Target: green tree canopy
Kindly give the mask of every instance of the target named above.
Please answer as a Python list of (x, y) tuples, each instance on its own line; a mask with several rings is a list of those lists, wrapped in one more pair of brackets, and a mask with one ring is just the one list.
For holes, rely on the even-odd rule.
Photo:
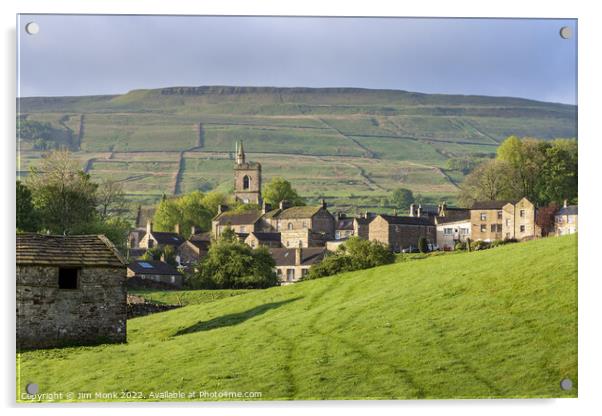
[(396, 188), (392, 193), (390, 200), (391, 204), (396, 208), (403, 210), (407, 210), (410, 206), (415, 200), (413, 193), (411, 190), (404, 188)]
[(211, 245), (208, 253), (197, 266), (198, 271), (192, 274), (188, 280), (193, 288), (216, 289), (264, 288), (277, 285), (278, 279), (274, 271), (275, 263), (268, 250), (264, 247), (253, 249), (247, 245), (234, 239), (226, 238), (220, 238)]
[(270, 182), (265, 185), (262, 194), (265, 202), (273, 206), (277, 206), (281, 201), (285, 200), (296, 206), (305, 205), (304, 201), (293, 188), (290, 182), (281, 177), (273, 177)]
[(17, 180), (16, 183), (16, 228), (20, 231), (37, 231), (37, 220), (33, 205), (31, 192), (21, 181)]
[(31, 190), (33, 203), (39, 218), (42, 228), (57, 234), (70, 234), (76, 229), (81, 229), (84, 225), (92, 222), (96, 213), (96, 193), (97, 185), (91, 181), (90, 176), (81, 170), (76, 162), (72, 160), (67, 150), (49, 152), (42, 160), (39, 167), (32, 167), (26, 182), (27, 187)]

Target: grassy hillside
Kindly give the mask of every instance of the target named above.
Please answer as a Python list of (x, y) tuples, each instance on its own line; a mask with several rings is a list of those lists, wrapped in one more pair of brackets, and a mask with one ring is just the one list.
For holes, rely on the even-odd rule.
[[(264, 175), (288, 175), (270, 165), (275, 161), (298, 170), (299, 176), (289, 178), (303, 195), (315, 201), (322, 196), (341, 209), (378, 207), (383, 197), (396, 187), (406, 187), (423, 196), (426, 202), (454, 201), (458, 184), (463, 178), (460, 172), (447, 170), (446, 163), (449, 158), (484, 157), (494, 154), (500, 141), (512, 134), (545, 138), (576, 137), (576, 107), (515, 98), (427, 94), (390, 90), (374, 90), (351, 88), (318, 88), (214, 87), (179, 87), (150, 90), (135, 90), (123, 95), (79, 97), (29, 97), (18, 100), (19, 118), (51, 124), (55, 143), (69, 146), (94, 178), (116, 178), (124, 183), (130, 202), (144, 204), (156, 202), (162, 196), (195, 190), (229, 189), (232, 185), (231, 165), (235, 141), (243, 139), (250, 158), (265, 164)], [(28, 166), (38, 162), (41, 152), (33, 149), (33, 141), (22, 140), (19, 172), (26, 176)], [(382, 166), (384, 171), (403, 172), (391, 180), (363, 169), (367, 166)], [(425, 167), (431, 171), (425, 181), (421, 172)]]
[(577, 387), (577, 239), (576, 235), (503, 246), (486, 251), (439, 256), (230, 297), (128, 321), (128, 344), (37, 351), (20, 354), (18, 373), (20, 390), (29, 382), (38, 382), (41, 391), (142, 392), (147, 397), (151, 391), (261, 391), (263, 399), (390, 399), (502, 397), (576, 397), (578, 389), (566, 392), (559, 389), (560, 380), (569, 376)]

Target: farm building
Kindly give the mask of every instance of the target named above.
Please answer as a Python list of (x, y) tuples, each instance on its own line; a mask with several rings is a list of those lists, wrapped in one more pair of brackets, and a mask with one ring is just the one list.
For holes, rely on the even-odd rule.
[(133, 286), (148, 286), (152, 287), (165, 285), (166, 287), (181, 288), (183, 284), (183, 276), (175, 267), (162, 261), (152, 260), (135, 260), (128, 264), (127, 271), (128, 285)]
[(74, 344), (88, 344), (126, 341), (126, 270), (124, 260), (109, 240), (99, 235), (63, 236), (31, 234), (16, 234), (16, 302), (17, 308), (16, 323), (17, 345), (18, 349), (43, 348)]

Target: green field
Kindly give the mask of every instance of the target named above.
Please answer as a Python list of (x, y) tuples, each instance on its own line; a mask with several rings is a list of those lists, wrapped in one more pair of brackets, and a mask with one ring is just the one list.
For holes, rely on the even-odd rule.
[[(141, 392), (147, 398), (152, 391), (224, 391), (261, 392), (263, 400), (310, 399), (379, 399), (577, 397), (577, 235), (507, 245), (484, 251), (437, 256), (265, 290), (258, 290), (205, 302), (205, 292), (190, 297), (198, 302), (175, 310), (128, 320), (128, 344), (42, 350), (23, 353), (18, 356), (18, 390), (23, 392), (26, 383), (37, 382), (41, 392)], [(570, 391), (562, 391), (558, 385), (563, 378), (571, 378), (575, 387)]]
[[(512, 134), (550, 139), (561, 137), (576, 137), (576, 107), (514, 98), (427, 94), (402, 91), (343, 88), (323, 89), (298, 88), (216, 87), (184, 87), (134, 91), (118, 96), (23, 98), (19, 100), (19, 116), (28, 120), (50, 123), (55, 145), (69, 147), (95, 179), (114, 178), (123, 182), (133, 209), (139, 204), (156, 203), (163, 194), (171, 195), (196, 190), (229, 190), (232, 186), (232, 154), (237, 140), (243, 140), (249, 158), (263, 164), (265, 177), (284, 176), (310, 201), (323, 196), (337, 209), (349, 211), (356, 207), (377, 208), (381, 200), (397, 187), (409, 188), (426, 202), (439, 203), (444, 198), (453, 204), (463, 176), (461, 172), (449, 171), (444, 177), (435, 170), (445, 168), (448, 158), (483, 157), (494, 154), (500, 141)], [(43, 152), (34, 150), (32, 141), (22, 140), (18, 173), (26, 174), (28, 166), (36, 164)], [(403, 165), (404, 175), (382, 175), (374, 172), (398, 171)], [(425, 176), (424, 169), (432, 169), (433, 174)]]

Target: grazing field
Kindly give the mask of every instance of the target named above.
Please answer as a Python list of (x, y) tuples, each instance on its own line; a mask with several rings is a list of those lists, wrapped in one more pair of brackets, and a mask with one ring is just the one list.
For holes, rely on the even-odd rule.
[[(313, 399), (383, 399), (577, 397), (577, 235), (512, 244), (477, 252), (435, 256), (266, 290), (259, 290), (211, 301), (192, 302), (184, 308), (128, 320), (128, 344), (30, 351), (18, 355), (18, 396), (29, 382), (37, 383), (41, 392), (139, 392), (140, 400), (154, 400), (150, 393), (168, 391), (197, 392), (201, 391), (260, 392), (262, 400)], [(560, 390), (560, 380), (570, 377), (575, 387), (569, 391)]]
[[(355, 206), (375, 209), (396, 187), (406, 187), (419, 194), (423, 202), (439, 203), (443, 197), (452, 204), (464, 175), (458, 171), (444, 171), (450, 158), (486, 158), (495, 154), (499, 142), (512, 134), (545, 138), (576, 137), (576, 107), (514, 98), (424, 94), (401, 91), (342, 88), (320, 89), (303, 88), (215, 87), (180, 87), (135, 91), (115, 96), (23, 98), (18, 101), (20, 119), (51, 124), (50, 144), (71, 149), (94, 179), (113, 178), (123, 181), (132, 206), (155, 203), (163, 196), (198, 190), (230, 190), (232, 186), (232, 160), (236, 140), (243, 140), (249, 158), (263, 163), (265, 177), (284, 175), (310, 202), (324, 196), (336, 209), (353, 210)], [(19, 173), (25, 175), (29, 166), (36, 163), (44, 151), (34, 149), (34, 141), (22, 139)]]

